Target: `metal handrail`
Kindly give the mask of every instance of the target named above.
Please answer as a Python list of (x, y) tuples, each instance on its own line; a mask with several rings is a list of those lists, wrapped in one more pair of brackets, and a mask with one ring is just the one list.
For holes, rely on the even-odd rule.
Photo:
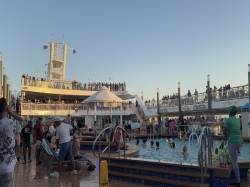
[[(92, 148), (94, 156), (97, 158), (96, 154), (95, 153), (95, 149), (94, 151), (96, 141), (99, 139), (103, 132), (104, 133), (106, 130), (111, 129), (114, 127), (110, 126), (105, 128), (98, 134), (98, 135), (94, 141)], [(109, 141), (110, 141), (110, 140), (109, 139)]]
[[(115, 134), (118, 128), (119, 128), (125, 132), (128, 136), (129, 138), (130, 136), (126, 130), (122, 127), (121, 126), (117, 126), (114, 131), (114, 135)], [(115, 138), (115, 136), (113, 136), (113, 138), (111, 142), (113, 142)]]
[(137, 117), (140, 121), (142, 124), (143, 122), (143, 120), (136, 108), (135, 109), (134, 111)]
[[(211, 141), (211, 137), (208, 137), (208, 135), (210, 128), (207, 126), (206, 126), (202, 128), (201, 133), (199, 137), (198, 144), (198, 162), (201, 169), (201, 179), (202, 185), (204, 182), (204, 172), (207, 173), (207, 150), (208, 152), (208, 160), (209, 160), (208, 164), (210, 165), (212, 164), (211, 162), (212, 156), (210, 155), (212, 152), (211, 148), (212, 149), (211, 145), (212, 145)], [(202, 138), (204, 134), (204, 153), (203, 151), (202, 142)], [(204, 167), (203, 162), (205, 162), (205, 166)], [(206, 133), (203, 132), (205, 131)]]
[[(99, 134), (94, 141), (92, 148), (94, 156), (97, 157), (95, 153), (95, 152), (94, 148), (97, 141), (99, 139), (103, 132), (104, 132), (109, 129), (113, 129), (113, 127), (108, 127), (104, 129), (99, 133)], [(114, 131), (114, 135), (115, 134), (118, 128), (120, 128), (122, 130), (129, 136), (128, 132), (123, 128), (119, 126), (118, 126), (114, 129), (113, 133)], [(114, 142), (115, 136), (113, 136), (113, 138), (111, 142), (111, 143)], [(126, 149), (124, 146), (125, 150), (126, 150)], [(110, 138), (109, 141), (110, 143)]]

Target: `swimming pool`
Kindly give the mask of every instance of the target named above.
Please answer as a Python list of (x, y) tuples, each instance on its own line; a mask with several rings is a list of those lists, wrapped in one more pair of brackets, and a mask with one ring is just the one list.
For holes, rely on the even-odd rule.
[[(189, 146), (189, 142), (187, 141), (181, 141), (177, 139), (174, 140), (176, 147), (175, 149), (170, 148), (168, 143), (166, 142), (166, 138), (155, 140), (149, 139), (146, 141), (147, 146), (142, 146), (142, 139), (140, 139), (140, 151), (138, 155), (136, 157), (138, 158), (149, 159), (165, 161), (172, 162), (178, 162), (185, 163), (198, 164), (198, 154), (197, 141), (195, 140), (191, 140), (190, 144), (190, 148)], [(250, 142), (245, 142), (240, 150), (239, 159), (246, 159), (250, 158)], [(217, 149), (221, 144), (221, 140), (213, 140), (213, 154), (216, 147)], [(183, 146), (187, 146), (189, 155), (186, 156), (181, 154), (183, 147)], [(156, 150), (155, 143), (158, 141), (160, 145), (160, 149)], [(154, 143), (154, 148), (150, 148), (150, 142), (153, 141)], [(132, 140), (131, 143), (136, 144), (136, 140)]]

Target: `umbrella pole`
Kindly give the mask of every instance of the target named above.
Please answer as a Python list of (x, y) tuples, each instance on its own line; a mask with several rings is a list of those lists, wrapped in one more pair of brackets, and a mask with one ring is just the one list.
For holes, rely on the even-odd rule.
[(122, 126), (123, 125), (122, 122), (122, 104), (121, 102), (120, 111), (120, 125)]
[(112, 103), (110, 103), (110, 115), (111, 125), (112, 123)]
[(96, 121), (96, 104), (98, 103), (94, 103), (94, 121)]
[(85, 127), (85, 131), (87, 131), (88, 125), (88, 119), (89, 107), (87, 103), (87, 118)]
[(103, 103), (101, 103), (101, 122), (100, 129), (103, 129), (103, 126), (102, 115)]

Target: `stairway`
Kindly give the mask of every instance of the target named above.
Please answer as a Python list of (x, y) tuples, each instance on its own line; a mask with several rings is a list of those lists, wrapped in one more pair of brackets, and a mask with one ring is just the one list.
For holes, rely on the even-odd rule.
[[(109, 180), (119, 180), (123, 181), (136, 183), (141, 185), (142, 184), (163, 187), (209, 187), (208, 183), (201, 184), (201, 173), (198, 167), (182, 165), (178, 164), (174, 164), (155, 162), (149, 162), (138, 160), (127, 159), (111, 158), (110, 162), (108, 166)], [(206, 174), (204, 177), (205, 181), (209, 181), (210, 174)]]
[(132, 96), (131, 97), (131, 98), (135, 98), (143, 112), (144, 112), (145, 116), (157, 116), (158, 114), (154, 112), (150, 112), (147, 107), (146, 107), (144, 103), (138, 95), (134, 95)]
[(141, 124), (142, 122), (143, 124), (143, 120), (136, 107), (134, 107), (134, 111), (137, 117)]

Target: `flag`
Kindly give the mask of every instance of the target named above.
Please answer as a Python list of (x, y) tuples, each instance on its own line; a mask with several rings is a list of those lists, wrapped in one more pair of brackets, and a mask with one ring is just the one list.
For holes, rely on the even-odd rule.
[(76, 54), (76, 50), (73, 50), (73, 54)]
[(48, 47), (47, 45), (43, 45), (43, 48), (44, 50), (49, 48)]

